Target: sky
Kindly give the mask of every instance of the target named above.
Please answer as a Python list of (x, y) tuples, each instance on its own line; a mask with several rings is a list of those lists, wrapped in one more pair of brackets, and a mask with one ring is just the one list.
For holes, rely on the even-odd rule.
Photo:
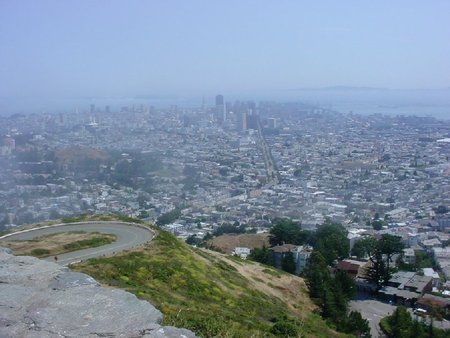
[(213, 0), (150, 0), (146, 1), (84, 0), (47, 1), (43, 0), (0, 0), (0, 98), (103, 96), (108, 97), (146, 95), (152, 96), (193, 95), (247, 92), (251, 93), (335, 86), (362, 86), (398, 89), (433, 89), (450, 87), (450, 0), (377, 0), (313, 1), (291, 0)]

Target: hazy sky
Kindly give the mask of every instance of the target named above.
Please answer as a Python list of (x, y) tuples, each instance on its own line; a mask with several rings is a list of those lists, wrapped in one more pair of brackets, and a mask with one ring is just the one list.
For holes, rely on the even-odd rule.
[(450, 86), (450, 1), (444, 0), (367, 1), (363, 0), (304, 1), (262, 0), (215, 1), (211, 0), (84, 1), (0, 0), (0, 97), (32, 96), (159, 95), (199, 95), (220, 92), (244, 92), (273, 91), (293, 88), (343, 85), (397, 88), (441, 88)]

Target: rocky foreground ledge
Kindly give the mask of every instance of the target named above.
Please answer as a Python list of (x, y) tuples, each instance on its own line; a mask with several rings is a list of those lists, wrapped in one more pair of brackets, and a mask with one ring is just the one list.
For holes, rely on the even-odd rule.
[(54, 263), (41, 260), (31, 257), (12, 255), (9, 249), (0, 248), (0, 337), (115, 337), (190, 338), (195, 336), (191, 331), (167, 326), (161, 326), (162, 313), (149, 303), (138, 299), (132, 294), (121, 290), (103, 287), (91, 277), (85, 274), (71, 271)]

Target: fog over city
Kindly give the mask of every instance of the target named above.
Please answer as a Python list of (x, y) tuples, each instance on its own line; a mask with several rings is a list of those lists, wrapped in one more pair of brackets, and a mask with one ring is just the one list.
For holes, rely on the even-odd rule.
[(357, 337), (450, 337), (450, 2), (441, 0), (255, 1), (34, 0), (0, 1), (0, 287), (0, 336), (42, 336), (207, 337), (335, 337), (345, 334)]

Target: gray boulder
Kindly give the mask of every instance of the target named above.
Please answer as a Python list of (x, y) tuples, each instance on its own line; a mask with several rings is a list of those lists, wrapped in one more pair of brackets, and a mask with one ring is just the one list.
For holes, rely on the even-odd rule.
[(190, 330), (161, 326), (162, 316), (161, 312), (148, 302), (139, 299), (130, 293), (117, 289), (103, 287), (91, 277), (85, 274), (71, 271), (54, 263), (41, 260), (31, 257), (17, 257), (12, 255), (6, 250), (0, 250), (0, 337), (146, 337), (161, 338), (166, 337), (175, 338), (182, 337), (189, 338), (195, 336)]

